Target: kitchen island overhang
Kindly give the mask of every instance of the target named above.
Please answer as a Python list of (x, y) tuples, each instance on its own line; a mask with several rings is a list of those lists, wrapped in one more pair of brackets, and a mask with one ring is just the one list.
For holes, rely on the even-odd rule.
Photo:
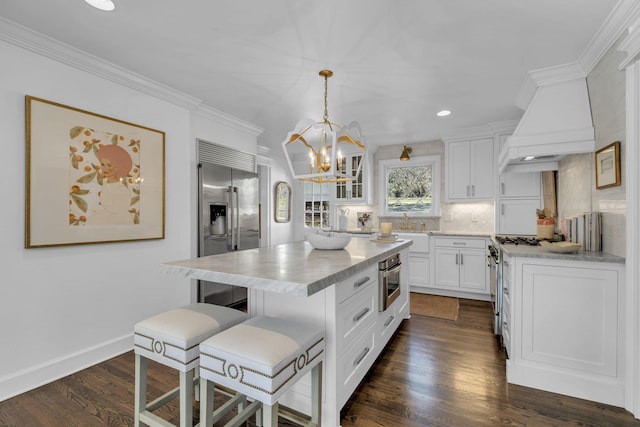
[(389, 243), (380, 243), (361, 238), (355, 238), (343, 250), (323, 250), (313, 249), (307, 241), (301, 241), (247, 250), (178, 261), (166, 262), (161, 265), (161, 269), (165, 272), (195, 279), (221, 283), (254, 289), (303, 297), (310, 296), (336, 283), (346, 279), (398, 252), (407, 248), (413, 243), (410, 239)]

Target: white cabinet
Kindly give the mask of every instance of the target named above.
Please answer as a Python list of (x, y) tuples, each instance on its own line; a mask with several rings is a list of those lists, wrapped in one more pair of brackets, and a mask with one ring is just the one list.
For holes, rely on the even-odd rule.
[(617, 406), (623, 406), (625, 393), (624, 378), (624, 344), (623, 286), (624, 264), (602, 262), (574, 261), (567, 259), (546, 259), (514, 257), (509, 259), (511, 272), (507, 276), (514, 280), (509, 283), (508, 300), (508, 346), (507, 377), (508, 382)]
[(434, 261), (435, 278), (433, 287), (474, 293), (488, 293), (487, 266), (486, 251), (487, 243), (485, 238), (454, 237), (435, 237)]
[(501, 174), (499, 178), (499, 198), (512, 198), (516, 197), (521, 198), (541, 197), (541, 172), (530, 172), (528, 173), (509, 173)]
[[(339, 182), (334, 185), (334, 199), (337, 204), (362, 203), (372, 203), (371, 169), (372, 159), (370, 155), (363, 156), (362, 154), (353, 155), (345, 154), (340, 161), (340, 168), (346, 171), (346, 174), (355, 178), (351, 181)], [(358, 168), (360, 168), (360, 173), (358, 174)]]
[(429, 252), (430, 248), (430, 240), (428, 234), (409, 234), (399, 233), (397, 238), (407, 240), (413, 240), (413, 245), (409, 247), (408, 265), (409, 277), (409, 285), (411, 289), (424, 292), (424, 288), (431, 286), (431, 273)]
[[(536, 235), (536, 209), (541, 209), (543, 205), (542, 176), (541, 172), (528, 172), (524, 173), (514, 172), (510, 172), (499, 175), (497, 182), (497, 193), (495, 223), (496, 234)], [(500, 135), (500, 149), (504, 144), (507, 135)]]
[(446, 176), (447, 198), (450, 200), (493, 199), (494, 173), (494, 139), (488, 138), (464, 141), (450, 142), (446, 144), (446, 158), (447, 172)]
[(542, 200), (538, 198), (536, 199), (500, 199), (498, 203), (498, 221), (497, 234), (531, 235), (535, 235), (537, 231), (536, 224), (536, 209), (542, 209)]

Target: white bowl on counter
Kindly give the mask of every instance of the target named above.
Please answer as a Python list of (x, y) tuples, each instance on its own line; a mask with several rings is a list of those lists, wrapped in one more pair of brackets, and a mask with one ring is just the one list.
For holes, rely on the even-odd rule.
[(316, 231), (317, 232), (311, 232), (307, 234), (307, 240), (313, 248), (323, 250), (335, 250), (344, 249), (351, 240), (352, 239), (352, 235), (348, 233), (344, 233)]

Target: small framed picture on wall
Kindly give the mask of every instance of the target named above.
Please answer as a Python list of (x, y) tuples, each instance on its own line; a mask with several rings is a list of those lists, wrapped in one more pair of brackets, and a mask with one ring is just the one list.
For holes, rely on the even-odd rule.
[(595, 169), (596, 189), (602, 189), (621, 185), (620, 154), (620, 141), (615, 141), (615, 142), (595, 152)]

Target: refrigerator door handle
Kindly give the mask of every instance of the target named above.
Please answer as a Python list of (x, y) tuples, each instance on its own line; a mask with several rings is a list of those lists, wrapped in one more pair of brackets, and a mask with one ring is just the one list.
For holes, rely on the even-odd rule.
[(233, 231), (234, 221), (233, 222), (234, 214), (234, 201), (233, 197), (234, 187), (230, 185), (227, 190), (228, 205), (228, 209), (226, 217), (227, 227), (227, 241), (228, 251), (235, 251), (235, 240)]
[(227, 230), (229, 238), (229, 251), (237, 251), (238, 247), (240, 231), (239, 228), (239, 201), (238, 188), (233, 186), (228, 186), (229, 210), (227, 217), (228, 224), (227, 225)]
[(239, 217), (240, 205), (238, 188), (233, 186), (233, 190), (235, 194), (235, 200), (234, 207), (235, 211), (233, 216), (235, 221), (234, 228), (236, 235), (235, 242), (233, 250), (237, 251), (240, 239), (240, 228)]

